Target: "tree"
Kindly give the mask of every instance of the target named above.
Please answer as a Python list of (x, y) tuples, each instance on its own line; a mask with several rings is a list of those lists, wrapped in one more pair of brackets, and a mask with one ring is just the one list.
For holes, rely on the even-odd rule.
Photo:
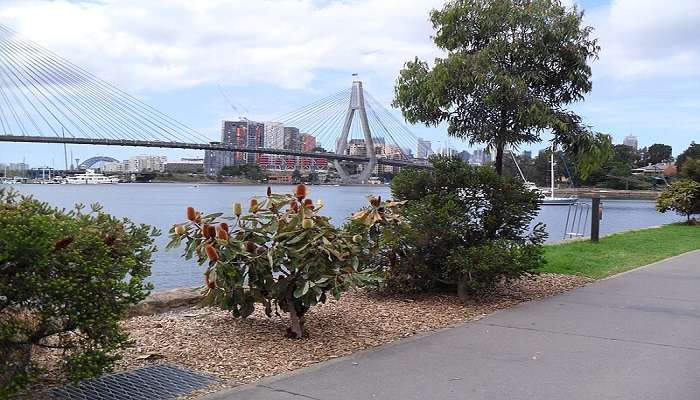
[(639, 153), (632, 147), (622, 144), (618, 144), (613, 146), (613, 160), (630, 166), (631, 168), (640, 158)]
[(668, 145), (662, 144), (657, 143), (650, 146), (647, 150), (649, 159), (648, 160), (649, 163), (654, 164), (671, 161), (673, 159), (672, 154), (672, 147)]
[(14, 193), (0, 190), (0, 304), (0, 398), (4, 398), (26, 385), (42, 366), (33, 357), (37, 348), (53, 348), (59, 350), (60, 362), (57, 369), (70, 379), (84, 379), (108, 370), (118, 357), (118, 350), (126, 345), (128, 337), (119, 324), (130, 306), (145, 298), (152, 286), (146, 281), (152, 264), (153, 238), (158, 232), (145, 225), (137, 225), (126, 219), (118, 219), (102, 212), (100, 206), (94, 205), (89, 213), (79, 207), (72, 211), (55, 208), (30, 197), (19, 197)]
[(680, 172), (682, 177), (693, 180), (700, 183), (700, 159), (686, 158), (683, 164)]
[(691, 216), (695, 214), (700, 214), (700, 183), (690, 180), (678, 180), (667, 186), (657, 199), (656, 209), (661, 212), (673, 211), (681, 215), (685, 215), (689, 224)]
[(248, 317), (253, 311), (256, 303), (262, 304), (268, 318), (280, 310), (290, 315), (290, 325), (287, 332), (289, 337), (300, 338), (304, 335), (304, 321), (306, 313), (312, 306), (326, 301), (328, 294), (338, 299), (342, 292), (351, 287), (360, 286), (375, 279), (373, 270), (359, 261), (366, 249), (360, 246), (368, 241), (363, 237), (375, 226), (393, 218), (396, 204), (370, 199), (370, 208), (356, 220), (365, 228), (359, 233), (351, 233), (335, 227), (328, 218), (318, 213), (323, 204), (310, 200), (305, 185), (298, 185), (294, 194), (274, 194), (269, 187), (267, 197), (251, 199), (249, 212), (244, 214), (240, 203), (234, 204), (232, 217), (221, 218), (221, 213), (203, 216), (191, 207), (187, 209), (188, 222), (173, 227), (168, 248), (174, 248), (185, 242), (184, 256), (189, 259), (195, 256), (198, 264), (208, 264), (204, 275), (205, 287), (205, 304), (212, 304), (231, 311), (235, 317)]
[(700, 144), (693, 141), (690, 145), (684, 152), (680, 154), (676, 160), (676, 165), (680, 171), (686, 159), (691, 158), (696, 160), (700, 160)]
[(566, 105), (583, 99), (592, 87), (589, 60), (596, 58), (599, 50), (596, 39), (591, 38), (592, 27), (582, 27), (583, 13), (574, 8), (570, 10), (562, 6), (559, 0), (451, 0), (442, 9), (431, 11), (430, 18), (436, 31), (434, 42), (447, 53), (446, 58), (436, 58), (433, 67), (417, 58), (406, 63), (397, 80), (393, 104), (400, 108), (408, 122), (436, 125), (447, 121), (449, 135), (466, 138), (471, 145), (482, 142), (496, 151), (495, 167), (498, 174), (502, 173), (503, 157), (506, 146), (516, 147), (521, 144), (539, 142), (544, 131), (554, 132), (554, 142), (562, 147), (585, 175), (605, 161), (610, 155), (611, 141), (609, 136), (591, 132), (574, 113), (565, 109)]

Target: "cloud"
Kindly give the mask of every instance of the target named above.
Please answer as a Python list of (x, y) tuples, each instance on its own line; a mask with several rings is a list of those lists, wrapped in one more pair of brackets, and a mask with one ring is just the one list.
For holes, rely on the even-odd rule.
[(0, 7), (0, 18), (18, 32), (103, 78), (129, 90), (164, 90), (186, 88), (208, 83), (245, 84), (264, 83), (287, 89), (308, 88), (321, 71), (360, 72), (392, 80), (407, 57), (431, 58), (437, 52), (429, 38), (432, 31), (427, 15), (428, 10), (440, 4), (440, 0), (415, 0), (409, 6), (403, 0), (333, 1), (322, 5), (306, 0), (263, 0), (259, 1), (179, 0), (108, 0), (99, 2), (41, 1), (8, 1)]
[(652, 0), (613, 0), (610, 5), (593, 10), (587, 17), (587, 22), (596, 28), (595, 34), (600, 38), (601, 51), (600, 60), (595, 67), (596, 78), (608, 77), (625, 81), (631, 81), (643, 79), (663, 79), (700, 76), (700, 23), (700, 2), (693, 0), (658, 1)]

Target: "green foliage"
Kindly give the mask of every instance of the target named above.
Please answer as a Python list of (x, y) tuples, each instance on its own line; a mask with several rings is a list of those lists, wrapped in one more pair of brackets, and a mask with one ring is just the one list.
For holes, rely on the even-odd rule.
[(680, 170), (680, 175), (685, 178), (693, 180), (696, 182), (700, 182), (700, 158), (696, 159), (692, 158), (686, 158)]
[(546, 235), (541, 224), (529, 235), (529, 225), (539, 209), (539, 195), (525, 188), (522, 183), (512, 178), (499, 176), (489, 168), (471, 166), (457, 159), (432, 157), (433, 170), (404, 170), (392, 180), (392, 191), (395, 198), (406, 202), (402, 209), (402, 216), (407, 222), (393, 228), (395, 232), (385, 243), (395, 260), (390, 264), (386, 283), (387, 287), (402, 291), (456, 289), (462, 296), (472, 291), (485, 289), (502, 279), (512, 279), (534, 271), (542, 263), (541, 245)]
[(253, 165), (246, 164), (242, 165), (226, 166), (221, 169), (220, 174), (222, 176), (235, 176), (239, 177), (241, 176), (248, 179), (258, 181), (265, 179), (266, 175), (258, 165)]
[(232, 217), (222, 217), (220, 213), (203, 216), (192, 209), (188, 209), (189, 222), (173, 227), (169, 247), (177, 247), (184, 242), (185, 246), (184, 256), (188, 259), (195, 257), (199, 265), (207, 264), (205, 275), (205, 303), (217, 305), (232, 312), (235, 317), (247, 317), (253, 312), (255, 303), (263, 304), (266, 315), (270, 316), (280, 310), (290, 314), (289, 337), (302, 338), (305, 313), (314, 305), (325, 302), (329, 294), (337, 298), (348, 288), (362, 285), (375, 280), (375, 272), (361, 262), (362, 245), (368, 243), (370, 231), (388, 217), (393, 205), (373, 200), (367, 212), (355, 218), (365, 228), (357, 233), (348, 232), (331, 225), (329, 218), (319, 214), (322, 204), (312, 202), (304, 185), (298, 185), (295, 194), (273, 194), (269, 188), (266, 198), (252, 198), (248, 214), (243, 214), (241, 204), (234, 204)]
[(30, 197), (19, 197), (14, 193), (0, 190), (0, 399), (20, 389), (28, 383), (39, 367), (32, 362), (31, 353), (34, 346), (58, 348), (63, 351), (62, 370), (69, 379), (80, 379), (96, 375), (109, 368), (116, 358), (115, 351), (125, 344), (128, 336), (119, 328), (118, 321), (124, 316), (129, 306), (145, 298), (152, 286), (144, 281), (150, 274), (153, 237), (159, 233), (145, 225), (136, 225), (126, 219), (120, 220), (102, 212), (99, 206), (93, 204), (91, 212), (83, 212), (82, 205), (71, 211), (57, 209)]
[(676, 160), (676, 165), (680, 171), (686, 159), (692, 158), (696, 160), (700, 160), (700, 143), (696, 143), (693, 141), (690, 145), (684, 152), (680, 154)]
[(692, 215), (696, 214), (700, 214), (700, 183), (690, 180), (678, 180), (667, 186), (657, 199), (656, 209), (661, 212), (673, 211), (681, 215), (685, 215), (689, 223)]
[(436, 31), (434, 41), (448, 56), (435, 59), (433, 68), (417, 58), (406, 63), (397, 80), (393, 105), (400, 108), (408, 122), (436, 125), (447, 121), (449, 134), (467, 139), (471, 145), (482, 142), (496, 151), (496, 170), (500, 175), (505, 147), (539, 141), (543, 132), (552, 130), (556, 141), (579, 166), (583, 175), (598, 167), (610, 154), (610, 140), (608, 136), (590, 132), (581, 122), (579, 117), (563, 108), (568, 104), (582, 100), (592, 87), (589, 60), (597, 57), (599, 49), (596, 40), (591, 38), (592, 28), (582, 26), (583, 14), (575, 8), (567, 9), (557, 0), (451, 0), (442, 9), (431, 11), (430, 18)]
[(648, 157), (648, 163), (655, 164), (665, 162), (672, 161), (672, 147), (668, 145), (664, 144), (659, 144), (657, 143), (652, 145), (647, 149)]

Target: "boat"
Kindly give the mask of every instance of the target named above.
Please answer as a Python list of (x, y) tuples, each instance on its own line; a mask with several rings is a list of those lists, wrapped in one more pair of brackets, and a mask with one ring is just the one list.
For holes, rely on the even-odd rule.
[(554, 145), (552, 142), (550, 164), (550, 173), (551, 187), (549, 192), (543, 190), (537, 187), (535, 183), (531, 182), (526, 179), (515, 158), (515, 157), (511, 151), (511, 155), (520, 175), (524, 182), (525, 187), (542, 195), (541, 201), (543, 205), (570, 205), (578, 202), (578, 198), (572, 197), (555, 197), (554, 180), (554, 168), (555, 164), (554, 157)]
[(78, 174), (71, 176), (67, 177), (65, 181), (68, 184), (115, 184), (119, 182), (119, 179), (114, 177), (109, 177), (102, 174), (98, 173), (91, 169), (87, 169), (84, 174)]

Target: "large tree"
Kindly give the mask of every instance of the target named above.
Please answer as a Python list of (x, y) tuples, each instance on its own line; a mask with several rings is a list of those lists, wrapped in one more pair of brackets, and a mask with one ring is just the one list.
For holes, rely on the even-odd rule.
[(691, 158), (696, 160), (700, 160), (700, 143), (696, 143), (693, 141), (687, 149), (677, 157), (676, 161), (676, 165), (680, 170), (686, 160)]
[(647, 151), (650, 163), (654, 164), (671, 161), (673, 159), (672, 154), (672, 147), (668, 145), (656, 143), (650, 146)]
[(554, 140), (576, 163), (584, 175), (600, 165), (611, 153), (610, 137), (591, 132), (577, 115), (564, 107), (581, 99), (592, 87), (589, 60), (596, 58), (599, 50), (596, 39), (591, 38), (592, 27), (582, 26), (583, 13), (574, 8), (568, 9), (557, 0), (451, 0), (440, 9), (431, 11), (430, 18), (436, 31), (434, 39), (437, 46), (446, 52), (445, 58), (436, 58), (432, 67), (417, 58), (405, 64), (396, 82), (394, 105), (400, 108), (408, 122), (434, 125), (447, 122), (449, 135), (467, 139), (470, 144), (484, 143), (496, 152), (495, 169), (501, 175), (504, 151), (507, 146), (516, 147), (521, 144), (539, 142), (544, 131), (554, 132)]

